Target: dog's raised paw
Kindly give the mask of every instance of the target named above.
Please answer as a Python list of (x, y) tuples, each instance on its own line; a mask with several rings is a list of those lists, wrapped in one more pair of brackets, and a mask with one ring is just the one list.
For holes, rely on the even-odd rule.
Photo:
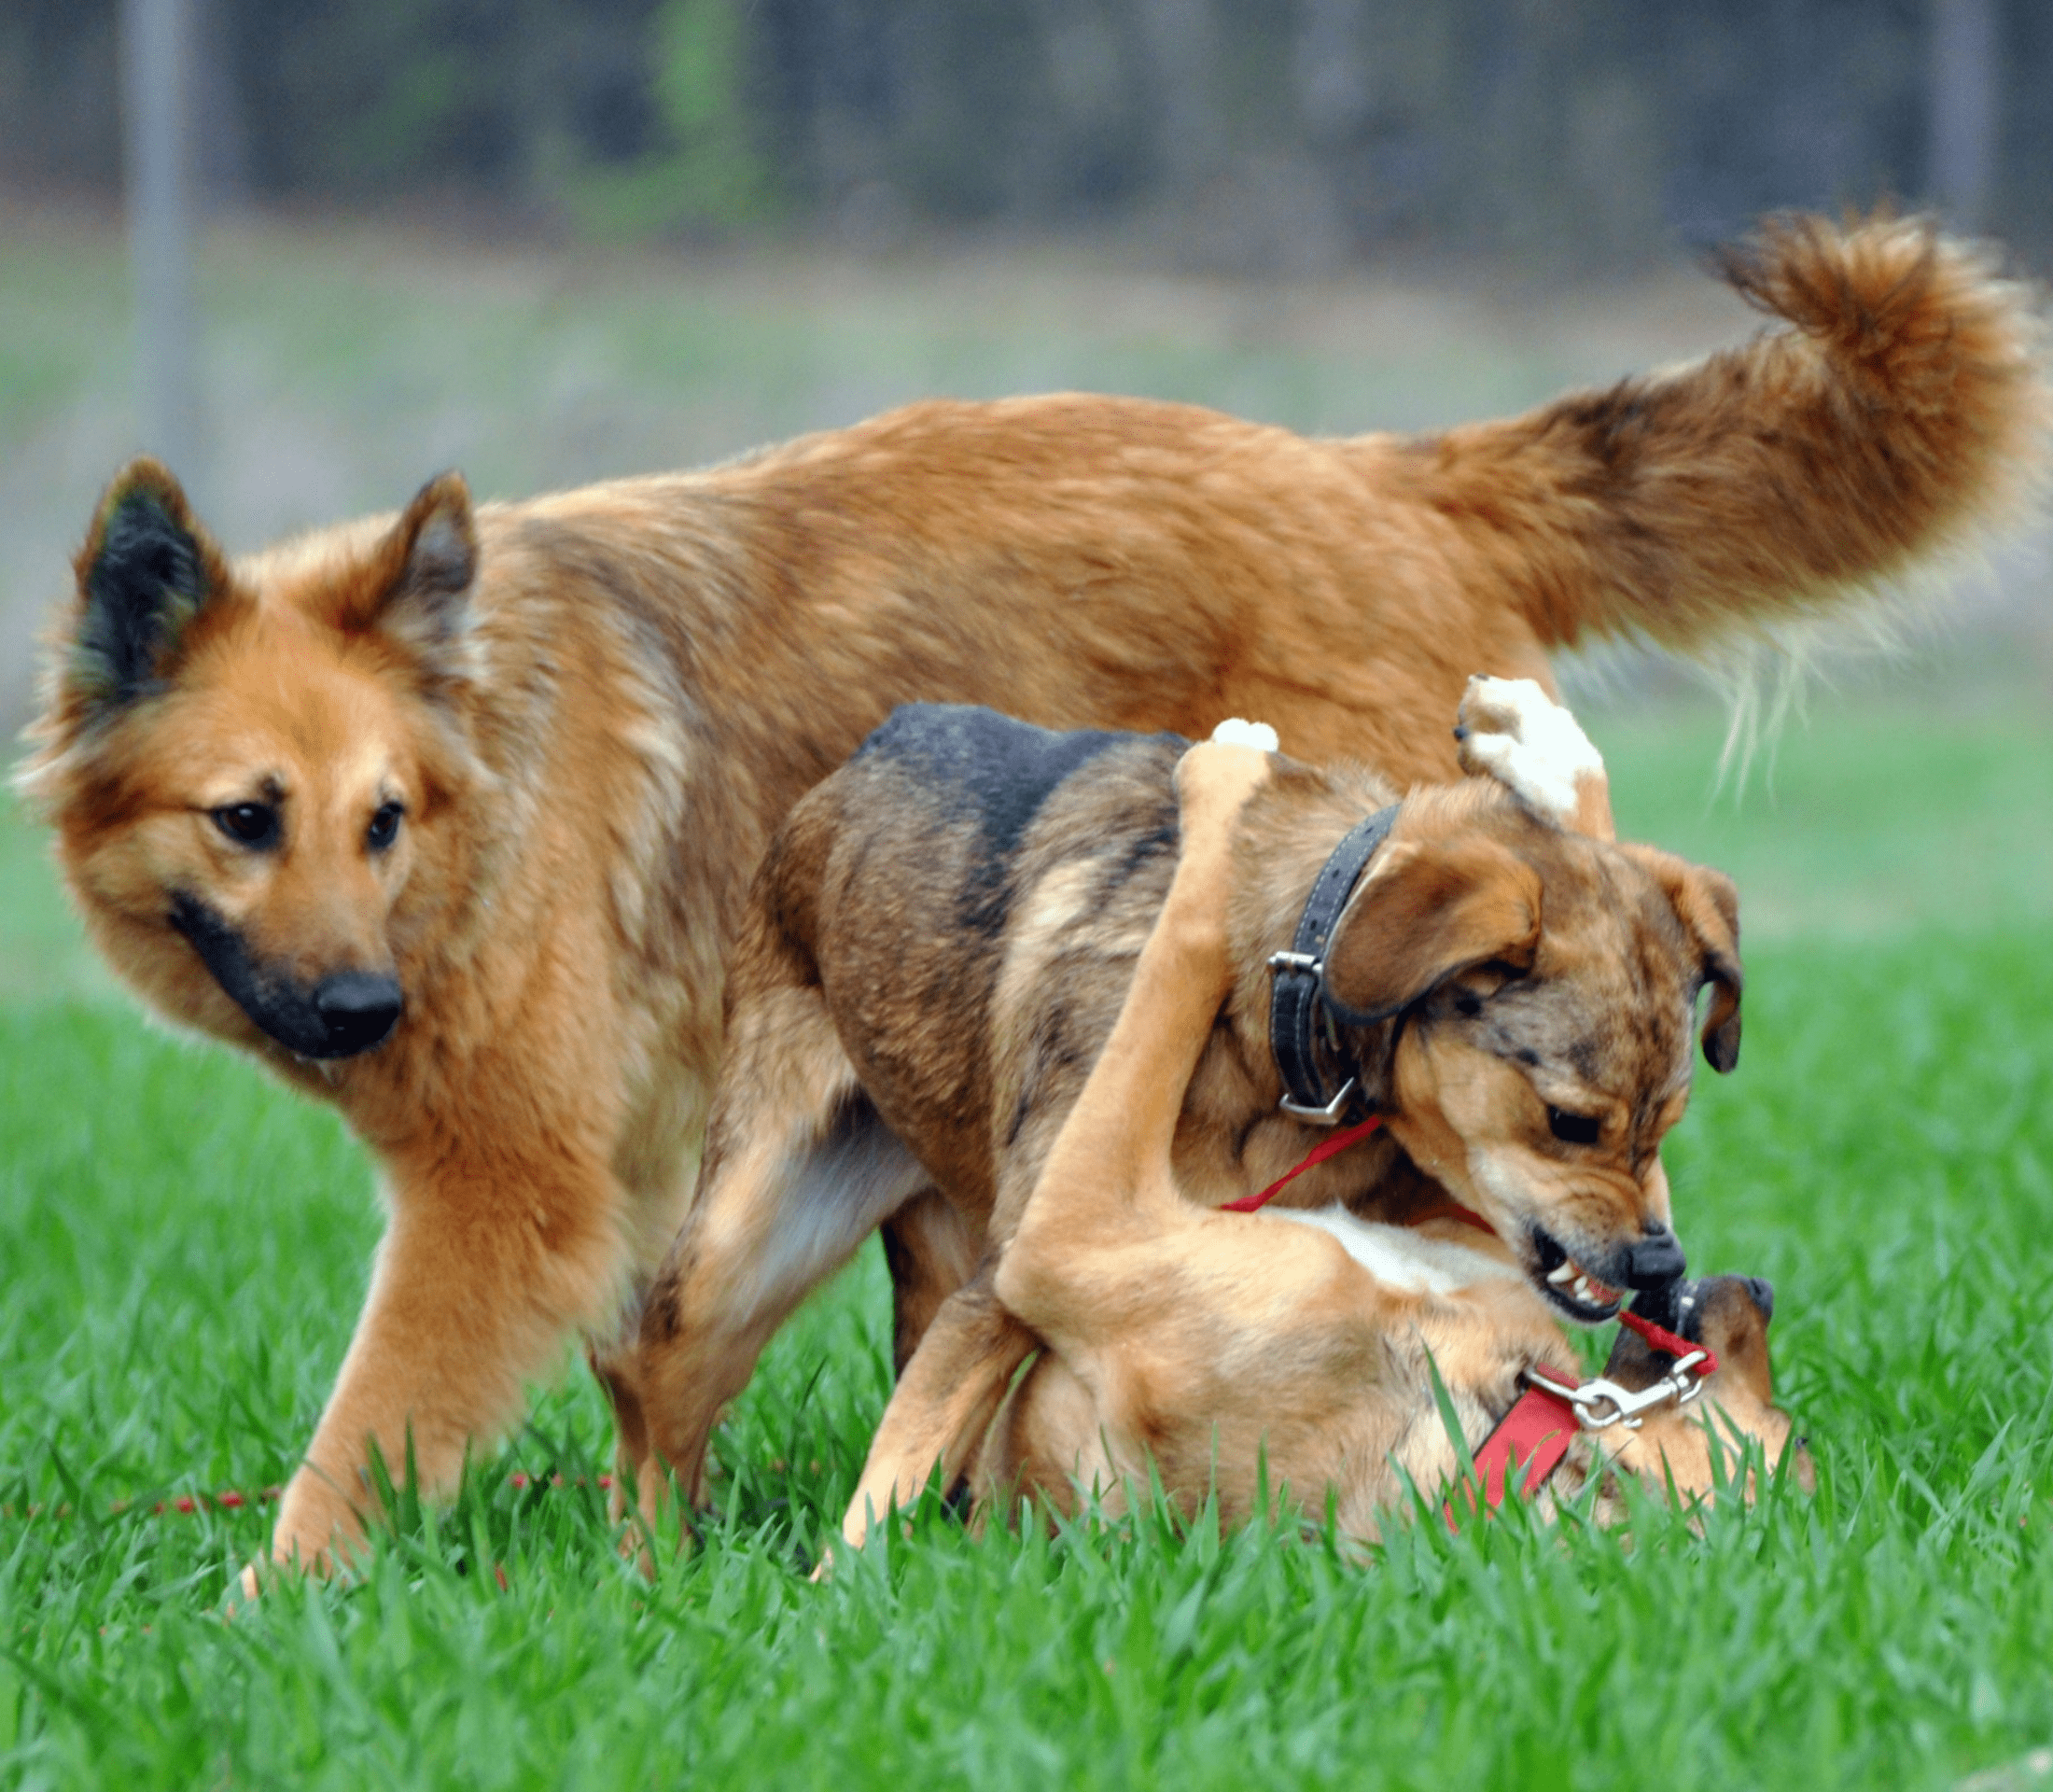
[(1274, 752), (1280, 750), (1277, 731), (1269, 724), (1235, 718), (1230, 718), (1219, 722), (1209, 737), (1211, 741), (1230, 745), (1250, 747), (1262, 751)]
[(1457, 732), (1459, 763), (1468, 775), (1494, 777), (1536, 812), (1564, 827), (1575, 825), (1583, 779), (1605, 777), (1602, 758), (1567, 708), (1552, 700), (1536, 681), (1476, 676), (1471, 677), (1461, 703)]

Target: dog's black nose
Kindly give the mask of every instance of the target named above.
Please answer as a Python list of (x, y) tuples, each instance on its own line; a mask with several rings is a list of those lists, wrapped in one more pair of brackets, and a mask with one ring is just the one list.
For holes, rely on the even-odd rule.
[(392, 976), (353, 970), (329, 975), (314, 987), (313, 1004), (325, 1029), (328, 1049), (333, 1056), (346, 1056), (368, 1049), (384, 1039), (403, 1011), (403, 996), (398, 983)]
[(1650, 1232), (1628, 1249), (1626, 1281), (1634, 1290), (1649, 1290), (1681, 1278), (1686, 1270), (1685, 1255), (1673, 1233), (1665, 1226)]

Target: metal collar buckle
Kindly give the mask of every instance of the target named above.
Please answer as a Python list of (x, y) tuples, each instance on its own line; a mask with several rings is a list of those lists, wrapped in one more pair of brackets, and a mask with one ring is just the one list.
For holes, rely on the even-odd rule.
[(1707, 1351), (1694, 1350), (1677, 1361), (1669, 1373), (1643, 1390), (1630, 1390), (1602, 1377), (1571, 1387), (1537, 1364), (1521, 1371), (1521, 1380), (1570, 1403), (1583, 1430), (1599, 1431), (1620, 1425), (1628, 1430), (1639, 1430), (1647, 1412), (1672, 1400), (1678, 1407), (1688, 1405), (1701, 1394), (1705, 1382), (1694, 1370), (1710, 1356)]
[(1286, 1095), (1278, 1101), (1281, 1111), (1306, 1124), (1327, 1127), (1337, 1126), (1345, 1115), (1348, 1104), (1359, 1090), (1358, 1079), (1350, 1076), (1330, 1103), (1320, 1106), (1302, 1105)]
[(1394, 805), (1361, 819), (1334, 847), (1306, 894), (1289, 949), (1270, 956), (1270, 1045), (1283, 1088), (1282, 1110), (1300, 1122), (1330, 1127), (1339, 1123), (1349, 1103), (1360, 1099), (1360, 1089), (1352, 1085), (1333, 1096), (1329, 1075), (1344, 1069), (1346, 1058), (1334, 1018), (1322, 999), (1323, 957), (1349, 897), (1396, 820), (1398, 806)]
[[(1330, 1127), (1339, 1124), (1359, 1087), (1359, 1080), (1350, 1075), (1331, 1101), (1321, 1104), (1302, 1102), (1294, 1099), (1287, 1087), (1279, 1102), (1280, 1109), (1304, 1123)], [(1315, 987), (1323, 971), (1323, 960), (1315, 955), (1297, 951), (1278, 951), (1266, 960), (1267, 968), (1275, 974), (1302, 974), (1313, 979)], [(1338, 1043), (1330, 1015), (1320, 1006), (1329, 1046), (1337, 1051)]]

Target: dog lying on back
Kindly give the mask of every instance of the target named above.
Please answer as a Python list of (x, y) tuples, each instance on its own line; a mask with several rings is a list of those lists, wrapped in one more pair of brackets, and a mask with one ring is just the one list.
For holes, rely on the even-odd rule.
[[(1138, 955), (1157, 928), (1182, 840), (1175, 773), (1189, 746), (1176, 737), (1046, 733), (982, 710), (903, 709), (799, 805), (771, 845), (741, 929), (730, 974), (729, 1048), (694, 1200), (647, 1302), (638, 1347), (605, 1365), (646, 1510), (674, 1476), (698, 1497), (709, 1429), (779, 1322), (887, 1215), (902, 1377), (852, 1511), (909, 1497), (940, 1464), (952, 1479), (1033, 1341), (992, 1287), (1057, 1141), (1123, 1011)], [(1724, 876), (1650, 847), (1615, 844), (1601, 761), (1569, 716), (1529, 681), (1473, 680), (1463, 705), (1461, 756), (1476, 776), (1404, 795), (1324, 945), (1315, 1050), (1382, 1131), (1291, 1182), (1278, 1202), (1403, 1225), (1457, 1204), (1480, 1215), (1540, 1302), (1579, 1324), (1610, 1320), (1629, 1286), (1665, 1283), (1682, 1270), (1657, 1147), (1687, 1102), (1697, 999), (1711, 989), (1701, 1037), (1714, 1068), (1732, 1069), (1740, 1039), (1737, 895)], [(1270, 973), (1335, 846), (1399, 794), (1372, 772), (1314, 769), (1278, 755), (1236, 816), (1223, 909), (1231, 973), (1194, 1064), (1175, 1073), (1174, 1178), (1183, 1199), (1210, 1208), (1272, 1183), (1326, 1135), (1281, 1107)]]
[[(1206, 743), (1177, 766), (1181, 845), (1175, 875), (1110, 1035), (1062, 1126), (992, 1281), (997, 1300), (1038, 1352), (1023, 1377), (1001, 1356), (981, 1363), (982, 1386), (954, 1392), (949, 1404), (967, 1422), (937, 1459), (963, 1476), (980, 1510), (1009, 1508), (1025, 1494), (1064, 1510), (1085, 1493), (1114, 1513), (1151, 1478), (1185, 1512), (1211, 1495), (1229, 1524), (1259, 1509), (1264, 1482), (1318, 1509), (1325, 1495), (1343, 1535), (1370, 1539), (1412, 1487), (1431, 1495), (1456, 1477), (1458, 1460), (1432, 1383), (1437, 1374), (1494, 1504), (1512, 1463), (1491, 1461), (1486, 1440), (1539, 1373), (1574, 1388), (1583, 1377), (1551, 1309), (1503, 1239), (1452, 1215), (1401, 1227), (1332, 1214), (1220, 1211), (1192, 1200), (1179, 1185), (1174, 1151), (1187, 1087), (1236, 984), (1231, 937), (1236, 814), (1270, 777), (1271, 761), (1249, 748)], [(1726, 1276), (1662, 1290), (1665, 1317), (1714, 1354), (1701, 1387), (1685, 1365), (1625, 1328), (1587, 1406), (1601, 1428), (1581, 1428), (1566, 1402), (1538, 1396), (1539, 1423), (1559, 1431), (1563, 1455), (1516, 1458), (1543, 1511), (1599, 1480), (1593, 1509), (1600, 1522), (1623, 1516), (1616, 1474), (1690, 1498), (1751, 1481), (1727, 1446), (1752, 1439), (1773, 1464), (1789, 1442), (1790, 1420), (1773, 1406), (1766, 1333), (1773, 1299), (1765, 1283)], [(901, 1410), (920, 1390), (911, 1378), (885, 1419), (884, 1434), (917, 1434), (926, 1418)], [(862, 1498), (844, 1527), (852, 1542), (880, 1515)], [(1645, 1411), (1627, 1418), (1615, 1391), (1647, 1394)], [(1795, 1473), (1808, 1487), (1810, 1464), (1798, 1448)]]

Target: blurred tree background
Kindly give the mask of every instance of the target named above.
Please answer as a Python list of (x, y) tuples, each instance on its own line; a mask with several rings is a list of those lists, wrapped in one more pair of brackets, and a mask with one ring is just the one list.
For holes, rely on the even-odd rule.
[[(2053, 156), (2053, 10), (2030, 0), (199, 0), (198, 153), (211, 195), (293, 207), (450, 200), (617, 237), (825, 227), (859, 246), (885, 246), (915, 229), (1146, 224), (1183, 261), (1227, 270), (1320, 273), (1404, 244), (1613, 268), (1722, 234), (1775, 206), (1947, 201), (1957, 217), (2036, 249), (2053, 241), (2053, 184), (2036, 176)], [(12, 186), (117, 191), (120, 166), (116, 0), (9, 0), (0, 21), (0, 178)]]

